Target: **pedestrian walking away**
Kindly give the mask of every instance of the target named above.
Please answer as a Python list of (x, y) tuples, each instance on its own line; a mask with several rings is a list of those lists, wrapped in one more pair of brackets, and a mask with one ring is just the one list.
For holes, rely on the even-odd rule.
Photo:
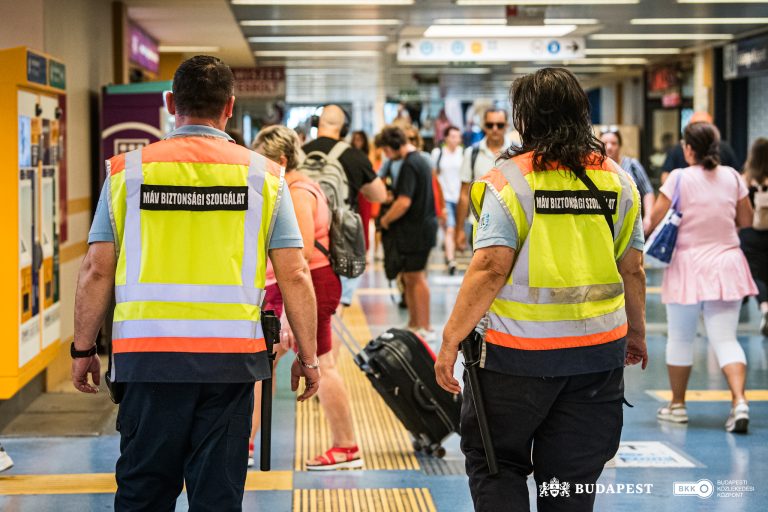
[(174, 75), (172, 91), (164, 99), (177, 127), (164, 140), (107, 160), (107, 176), (89, 237), (89, 248), (81, 267), (75, 301), (72, 382), (81, 393), (98, 393), (100, 363), (94, 343), (112, 296), (116, 296), (109, 381), (124, 388), (115, 426), (120, 433), (120, 456), (116, 465), (115, 511), (172, 510), (185, 484), (190, 510), (241, 511), (247, 465), (254, 382), (272, 376), (260, 320), (267, 256), (272, 261), (298, 345), (298, 356), (291, 367), (292, 389), (296, 390), (302, 377), (307, 385), (297, 399), (304, 400), (317, 393), (320, 376), (316, 353), (316, 313), (309, 268), (302, 255), (302, 239), (289, 194), (283, 192), (283, 169), (276, 163), (235, 143), (223, 132), (234, 107), (234, 79), (230, 68), (215, 57), (197, 56), (183, 62)]
[[(573, 74), (562, 68), (546, 68), (515, 80), (510, 93), (515, 125), (523, 143), (506, 151), (501, 164), (472, 185), (470, 192), (472, 207), (478, 218), (473, 256), (443, 334), (443, 341), (435, 367), (438, 383), (453, 394), (462, 391), (453, 373), (460, 344), (477, 326), (482, 345), (472, 352), (480, 354), (476, 376), (485, 404), (474, 404), (471, 393), (465, 385), (460, 427), (471, 496), (477, 511), (529, 511), (527, 476), (532, 472), (539, 489), (546, 490), (551, 482), (567, 482), (569, 486), (594, 484), (618, 448), (623, 423), (624, 365), (648, 364), (645, 336), (645, 279), (642, 254), (643, 240), (638, 190), (629, 175), (604, 154), (604, 145), (593, 135), (587, 97)], [(558, 493), (539, 492), (537, 510), (583, 512), (594, 510), (595, 493), (571, 494), (567, 501), (556, 499)], [(482, 431), (487, 427), (496, 457), (499, 473), (484, 449)], [(478, 413), (484, 405), (486, 424)]]

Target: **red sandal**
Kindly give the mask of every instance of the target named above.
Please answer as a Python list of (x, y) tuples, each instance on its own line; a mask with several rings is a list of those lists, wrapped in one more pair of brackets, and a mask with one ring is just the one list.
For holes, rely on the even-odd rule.
[(327, 471), (339, 469), (358, 469), (363, 467), (363, 461), (360, 456), (358, 446), (345, 448), (343, 447), (332, 447), (323, 454), (318, 456), (311, 460), (307, 461), (306, 468), (309, 471)]

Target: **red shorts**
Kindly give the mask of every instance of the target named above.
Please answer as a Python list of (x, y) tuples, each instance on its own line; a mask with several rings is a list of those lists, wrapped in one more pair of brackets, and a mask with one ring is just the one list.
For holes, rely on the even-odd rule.
[[(317, 301), (317, 356), (322, 355), (331, 351), (332, 347), (332, 338), (331, 319), (339, 304), (341, 295), (341, 286), (339, 278), (329, 265), (310, 271)], [(266, 287), (264, 304), (262, 310), (273, 310), (278, 317), (282, 316), (283, 308), (283, 298), (277, 283)]]

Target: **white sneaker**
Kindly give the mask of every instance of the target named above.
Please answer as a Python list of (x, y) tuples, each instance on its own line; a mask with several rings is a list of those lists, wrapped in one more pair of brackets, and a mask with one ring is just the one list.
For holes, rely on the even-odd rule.
[(13, 467), (14, 463), (10, 456), (6, 452), (2, 445), (0, 445), (0, 472), (5, 471)]
[(749, 421), (749, 407), (747, 403), (740, 400), (734, 408), (733, 407), (725, 424), (726, 431), (734, 433), (747, 433)]
[(437, 335), (434, 329), (419, 328), (412, 331), (420, 337), (421, 337), (424, 342), (428, 343), (433, 343), (437, 341)]
[(657, 420), (679, 423), (688, 423), (687, 407), (683, 404), (669, 404), (658, 409), (657, 414)]

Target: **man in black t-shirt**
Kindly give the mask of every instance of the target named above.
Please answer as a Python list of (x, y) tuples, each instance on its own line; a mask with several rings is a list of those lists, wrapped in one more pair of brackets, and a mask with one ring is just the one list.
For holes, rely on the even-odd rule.
[[(374, 171), (367, 155), (355, 148), (350, 147), (341, 154), (339, 161), (344, 169), (349, 183), (349, 194), (351, 206), (357, 211), (357, 197), (360, 192), (369, 202), (383, 202), (386, 198), (386, 189), (384, 184)], [(305, 155), (315, 151), (319, 151), (328, 154), (341, 138), (341, 131), (345, 121), (345, 115), (342, 109), (336, 105), (327, 105), (323, 109), (319, 119), (318, 130), (318, 138), (306, 144), (302, 148)]]
[(403, 131), (395, 127), (388, 127), (381, 132), (380, 140), (385, 156), (391, 160), (403, 160), (394, 191), (395, 198), (389, 209), (380, 219), (383, 236), (391, 237), (399, 254), (402, 274), (405, 286), (405, 297), (409, 312), (409, 329), (414, 331), (427, 341), (435, 340), (435, 333), (430, 326), (430, 293), (426, 277), (426, 270), (429, 254), (436, 241), (437, 222), (432, 184), (431, 164), (409, 143)]

